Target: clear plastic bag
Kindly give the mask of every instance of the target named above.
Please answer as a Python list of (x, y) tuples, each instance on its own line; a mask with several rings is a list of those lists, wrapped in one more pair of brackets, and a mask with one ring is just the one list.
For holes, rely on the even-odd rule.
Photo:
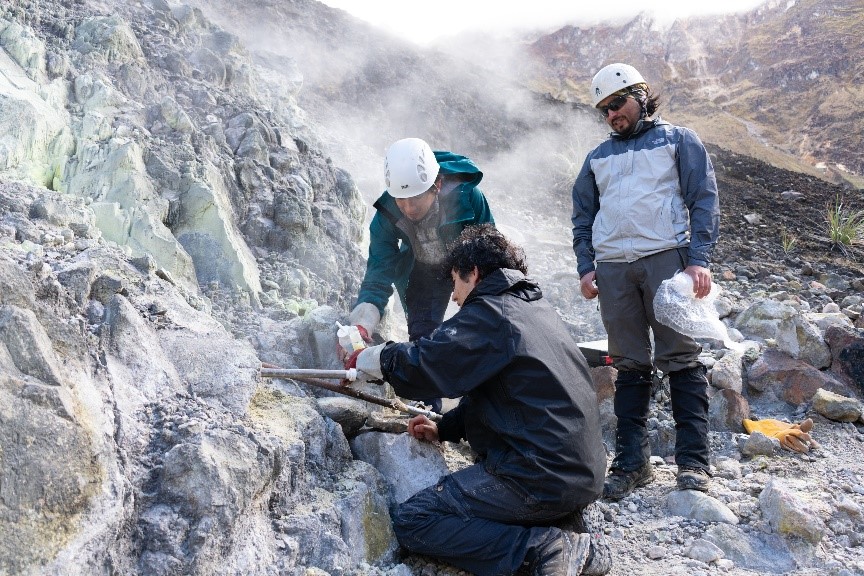
[(712, 284), (709, 294), (700, 299), (695, 297), (692, 279), (683, 272), (678, 272), (672, 277), (662, 282), (654, 299), (654, 314), (659, 322), (693, 338), (709, 339), (722, 341), (727, 348), (738, 349), (740, 345), (731, 341), (726, 327), (720, 319), (715, 306), (715, 302), (721, 290), (716, 284)]

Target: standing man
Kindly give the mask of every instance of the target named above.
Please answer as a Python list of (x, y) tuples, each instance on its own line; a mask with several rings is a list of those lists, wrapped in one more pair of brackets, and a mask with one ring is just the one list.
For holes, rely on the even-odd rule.
[[(582, 295), (589, 300), (599, 295), (602, 320), (608, 335), (609, 351), (618, 370), (613, 408), (617, 417), (616, 454), (604, 486), (604, 497), (617, 500), (653, 480), (646, 424), (654, 366), (669, 376), (672, 409), (676, 427), (677, 488), (707, 491), (709, 486), (708, 404), (706, 369), (699, 359), (701, 347), (695, 340), (655, 321), (653, 300), (660, 283), (682, 269), (692, 279), (696, 298), (707, 296), (713, 279), (708, 267), (719, 230), (718, 192), (712, 163), (700, 139), (691, 129), (675, 126), (654, 117), (659, 101), (636, 68), (616, 62), (601, 69), (591, 83), (593, 103), (614, 132), (588, 155), (573, 187), (573, 247), (576, 255)], [(653, 359), (650, 331), (654, 337)]]
[[(387, 380), (400, 396), (414, 399), (436, 395), (461, 399), (457, 407), (447, 412), (438, 424), (421, 415), (409, 420), (409, 432), (418, 439), (432, 441), (468, 440), (479, 462), (444, 477), (399, 505), (392, 518), (398, 542), (412, 552), (432, 556), (479, 576), (530, 574), (534, 576), (574, 576), (580, 574), (605, 574), (611, 567), (611, 556), (602, 531), (602, 518), (582, 511), (600, 496), (605, 468), (597, 401), (585, 360), (554, 308), (543, 299), (539, 286), (527, 277), (523, 253), (490, 224), (468, 227), (453, 244), (443, 267), (451, 278), (452, 298), (461, 309), (428, 337), (405, 343), (390, 342), (366, 349), (353, 356), (345, 367), (356, 367), (362, 376)], [(553, 525), (574, 516), (578, 529), (561, 529)]]
[[(409, 342), (428, 336), (442, 323), (453, 286), (448, 277), (443, 279), (438, 271), (446, 253), (445, 248), (466, 226), (494, 221), (485, 197), (477, 187), (484, 175), (471, 160), (464, 156), (445, 151), (433, 151), (425, 141), (417, 138), (406, 138), (393, 143), (386, 153), (385, 182), (387, 189), (373, 205), (377, 211), (370, 224), (370, 242), (366, 273), (360, 288), (356, 303), (349, 316), (350, 324), (358, 326), (367, 342), (377, 326), (395, 286), (407, 318)], [(424, 402), (437, 412), (441, 412), (441, 398), (424, 398)]]

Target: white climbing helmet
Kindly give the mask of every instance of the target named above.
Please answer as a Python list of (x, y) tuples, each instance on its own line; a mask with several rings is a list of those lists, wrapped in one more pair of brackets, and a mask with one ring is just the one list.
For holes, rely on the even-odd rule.
[(593, 78), (591, 86), (592, 105), (595, 107), (603, 100), (609, 96), (623, 89), (639, 84), (647, 84), (640, 73), (633, 67), (629, 65), (621, 63), (613, 63), (602, 68)]
[(387, 151), (385, 159), (385, 186), (391, 196), (402, 199), (417, 196), (428, 190), (433, 184), (439, 172), (439, 166), (430, 147), (424, 140), (417, 138), (406, 138), (397, 141), (391, 145)]

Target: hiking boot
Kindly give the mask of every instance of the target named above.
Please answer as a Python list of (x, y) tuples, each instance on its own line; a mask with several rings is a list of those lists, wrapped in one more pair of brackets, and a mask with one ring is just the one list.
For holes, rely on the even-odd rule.
[(591, 544), (588, 556), (582, 571), (583, 576), (601, 576), (610, 572), (612, 565), (612, 552), (604, 531), (605, 519), (598, 504), (592, 503), (583, 510), (581, 516), (585, 531), (591, 538)]
[(531, 576), (579, 576), (586, 562), (590, 549), (591, 539), (588, 534), (580, 534), (566, 530), (561, 530), (561, 536), (544, 549), (538, 551), (538, 557), (532, 566), (530, 572)]
[(588, 576), (601, 576), (607, 574), (612, 568), (612, 552), (604, 531), (605, 519), (599, 505), (595, 502), (588, 505), (583, 509), (569, 516), (559, 527), (578, 533), (588, 534), (591, 538), (589, 552), (581, 574)]
[(705, 470), (701, 468), (683, 466), (679, 466), (676, 478), (676, 482), (678, 490), (695, 490), (703, 492), (707, 492), (710, 484), (710, 474)]
[(619, 500), (630, 494), (636, 487), (640, 487), (648, 484), (653, 481), (653, 469), (650, 462), (646, 462), (642, 467), (631, 471), (625, 471), (615, 468), (611, 469), (604, 483), (603, 498), (613, 500)]

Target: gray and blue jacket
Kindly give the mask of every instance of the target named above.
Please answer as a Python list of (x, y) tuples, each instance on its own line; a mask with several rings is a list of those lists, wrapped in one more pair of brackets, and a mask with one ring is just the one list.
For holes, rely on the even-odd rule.
[[(408, 280), (416, 259), (414, 247), (417, 241), (413, 223), (402, 214), (392, 196), (386, 190), (373, 205), (377, 211), (370, 224), (370, 241), (366, 272), (355, 304), (372, 303), (382, 315), (395, 286), (404, 307)], [(439, 193), (440, 222), (438, 226), (438, 233), (445, 246), (457, 238), (464, 228), (472, 224), (494, 223), (486, 198), (477, 187), (483, 176), (478, 167), (467, 157), (446, 151), (433, 151), (440, 167), (439, 174), (459, 180), (457, 187)]]
[(687, 264), (708, 267), (719, 233), (719, 203), (717, 186), (712, 163), (704, 146), (693, 130), (673, 125), (658, 118), (644, 123), (635, 133), (625, 137), (615, 133), (588, 154), (572, 190), (573, 208), (572, 219), (573, 245), (580, 277), (594, 270), (594, 262), (632, 262), (646, 256), (674, 248), (687, 248)]

